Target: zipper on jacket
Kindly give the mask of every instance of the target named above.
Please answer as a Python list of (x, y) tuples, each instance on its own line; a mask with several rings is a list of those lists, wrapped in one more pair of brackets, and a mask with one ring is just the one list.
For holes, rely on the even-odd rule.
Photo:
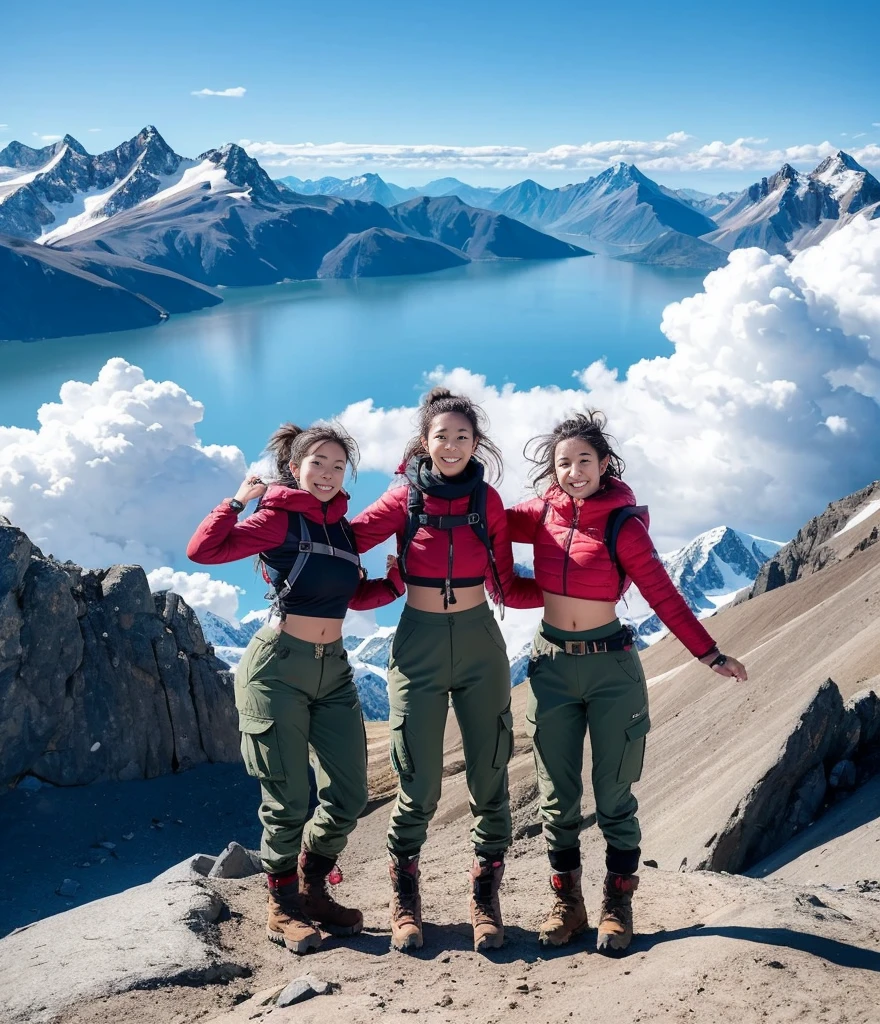
[[(443, 592), (444, 600), (444, 609), (448, 608), (448, 605), (457, 603), (452, 587), (454, 546), (453, 532), (451, 528), (448, 531), (449, 542), (448, 551), (447, 576), (445, 583)], [(451, 517), (452, 511), (452, 500), (448, 501), (448, 513)]]
[(573, 516), (567, 538), (564, 557), (563, 574), (563, 595), (567, 595), (567, 580), (568, 566), (570, 558), (570, 551), (573, 539), (573, 534), (578, 522), (579, 516), (579, 507), (574, 498), (572, 496)]

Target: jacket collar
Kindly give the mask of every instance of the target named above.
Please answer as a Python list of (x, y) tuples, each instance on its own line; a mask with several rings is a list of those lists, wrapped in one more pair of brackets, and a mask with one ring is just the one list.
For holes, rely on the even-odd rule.
[(628, 485), (616, 478), (609, 478), (596, 493), (585, 499), (576, 499), (566, 493), (555, 481), (544, 494), (544, 500), (565, 516), (578, 504), (591, 515), (606, 514), (615, 508), (637, 504), (635, 495)]
[(339, 491), (329, 502), (323, 502), (307, 491), (280, 484), (272, 484), (267, 490), (260, 502), (260, 508), (270, 507), (299, 513), (314, 521), (324, 521), (326, 508), (326, 522), (331, 524), (337, 522), (344, 517), (347, 511), (349, 496), (344, 490)]

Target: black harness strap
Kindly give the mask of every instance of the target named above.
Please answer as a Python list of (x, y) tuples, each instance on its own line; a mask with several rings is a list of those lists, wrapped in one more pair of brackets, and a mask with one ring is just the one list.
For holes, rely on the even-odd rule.
[[(469, 526), (474, 531), (486, 549), (496, 593), (499, 601), (503, 604), (503, 593), (486, 520), (488, 486), (481, 481), (471, 494), (469, 511), (465, 514), (453, 515), (429, 515), (424, 512), (424, 494), (415, 486), (409, 485), (407, 500), (407, 523), (398, 558), (402, 578), (406, 583), (418, 586), (440, 586), (444, 599), (444, 608), (456, 603), (453, 586), (465, 587), (481, 585), (484, 581), (484, 577), (453, 578), (452, 574), (453, 552), (453, 529)], [(447, 531), (449, 535), (448, 562), (446, 579), (410, 576), (406, 568), (406, 558), (414, 536), (420, 527)]]

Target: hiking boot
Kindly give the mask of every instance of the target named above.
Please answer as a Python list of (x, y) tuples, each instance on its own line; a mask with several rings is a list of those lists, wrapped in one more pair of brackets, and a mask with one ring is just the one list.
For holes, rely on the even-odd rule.
[(288, 875), (267, 875), (269, 889), (268, 905), (267, 938), (298, 954), (302, 954), (320, 948), (321, 936), (304, 912), (298, 888), (297, 876), (292, 873)]
[(626, 875), (610, 872), (606, 874), (597, 940), (597, 950), (608, 955), (619, 955), (628, 947), (633, 937), (632, 894), (639, 886), (639, 876), (634, 874)]
[(421, 911), (421, 902), (419, 890), (419, 856), (411, 858), (390, 858), (389, 871), (393, 889), (390, 905), (391, 927), (391, 941), (393, 948), (400, 950), (417, 949), (422, 947), (423, 943)]
[(581, 885), (582, 869), (578, 868), (567, 872), (556, 872), (550, 875), (550, 882), (555, 894), (555, 899), (548, 916), (540, 926), (539, 935), (539, 943), (546, 946), (562, 946), (588, 928), (588, 920)]
[(499, 891), (504, 872), (504, 859), (491, 855), (487, 857), (475, 858), (470, 873), (472, 892), (470, 907), (471, 918), (474, 934), (474, 950), (479, 951), (500, 948), (504, 941), (504, 931), (500, 908)]
[(341, 881), (341, 875), (333, 869), (337, 866), (333, 859), (303, 850), (298, 860), (298, 871), (300, 902), (304, 914), (328, 933), (335, 936), (350, 936), (359, 933), (363, 926), (363, 916), (359, 910), (347, 908), (336, 901), (329, 890), (334, 876)]

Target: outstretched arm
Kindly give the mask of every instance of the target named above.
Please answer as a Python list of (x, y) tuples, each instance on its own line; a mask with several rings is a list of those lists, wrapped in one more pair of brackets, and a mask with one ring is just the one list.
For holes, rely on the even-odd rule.
[(489, 532), (497, 570), (502, 590), (502, 594), (496, 594), (497, 584), (491, 571), (486, 578), (487, 586), (495, 602), (503, 601), (507, 607), (523, 609), (543, 607), (543, 593), (534, 579), (522, 577), (515, 574), (510, 532), (508, 526), (509, 516), (514, 510), (505, 511), (500, 497), (494, 489), (490, 489), (487, 499), (487, 515)]
[(396, 556), (388, 555), (386, 562), (386, 575), (383, 579), (367, 580), (362, 580), (348, 606), (353, 610), (370, 610), (390, 604), (405, 593), (405, 588), (399, 571)]
[[(656, 551), (643, 523), (636, 518), (631, 518), (621, 528), (617, 545), (617, 557), (622, 568), (638, 587), (640, 592), (660, 619), (696, 658), (708, 665), (718, 658), (720, 653), (713, 639), (693, 613), (671, 580)], [(745, 667), (734, 658), (728, 657), (719, 664), (711, 666), (718, 674), (743, 680), (748, 679)]]

